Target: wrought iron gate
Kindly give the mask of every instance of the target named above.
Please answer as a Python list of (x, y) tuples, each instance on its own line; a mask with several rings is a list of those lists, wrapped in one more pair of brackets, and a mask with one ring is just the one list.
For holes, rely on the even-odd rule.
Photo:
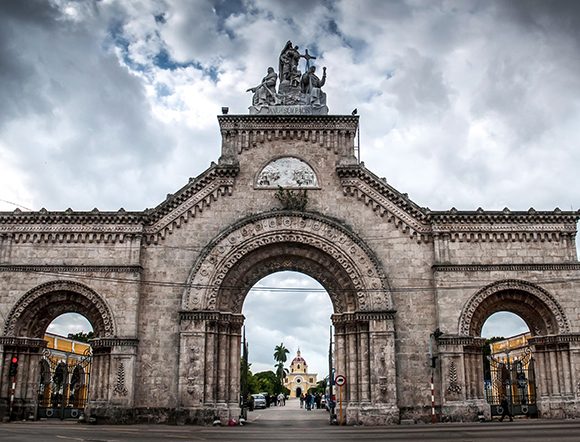
[(516, 357), (510, 358), (509, 352), (505, 357), (494, 358), (493, 356), (488, 356), (489, 366), (489, 378), (485, 380), (485, 390), (487, 402), (491, 405), (491, 412), (492, 416), (503, 414), (502, 400), (505, 398), (510, 406), (511, 414), (518, 415), (537, 416), (536, 390), (534, 364), (534, 360), (530, 349), (528, 348), (521, 357)]
[(38, 392), (38, 418), (58, 418), (62, 419), (77, 418), (83, 413), (88, 399), (90, 374), (92, 355), (89, 347), (83, 355), (49, 349), (45, 349), (40, 364), (40, 376)]

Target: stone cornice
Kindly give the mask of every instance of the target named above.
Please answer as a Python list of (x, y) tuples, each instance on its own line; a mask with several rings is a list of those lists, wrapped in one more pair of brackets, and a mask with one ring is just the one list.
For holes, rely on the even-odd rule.
[(303, 143), (314, 145), (355, 161), (354, 152), (354, 141), (358, 125), (358, 116), (344, 115), (297, 115), (293, 116), (279, 115), (219, 115), (218, 119), (222, 137), (222, 157), (220, 161), (235, 163), (237, 155), (272, 141), (282, 142), (288, 140), (299, 140)]
[(356, 130), (358, 126), (359, 116), (345, 115), (219, 115), (218, 120), (221, 130), (278, 130), (285, 129), (294, 131), (315, 130), (327, 131), (328, 130)]
[(138, 347), (139, 339), (135, 337), (113, 337), (111, 338), (97, 338), (89, 340), (91, 347), (95, 349), (103, 348), (118, 347)]
[(109, 224), (106, 216), (104, 223), (100, 224), (97, 217), (92, 218), (85, 224), (75, 224), (74, 217), (63, 223), (59, 221), (60, 216), (50, 217), (36, 223), (34, 216), (21, 218), (21, 223), (18, 223), (16, 218), (11, 218), (12, 223), (2, 224), (2, 217), (0, 213), (0, 240), (4, 239), (16, 243), (113, 243), (129, 241), (140, 239), (143, 229), (142, 224), (134, 224), (132, 219), (129, 224)]
[(201, 310), (196, 311), (179, 311), (180, 321), (202, 321), (219, 322), (232, 323), (242, 325), (244, 321), (245, 317), (241, 314), (229, 313), (222, 313), (217, 311)]
[(442, 335), (435, 340), (439, 346), (455, 346), (459, 345), (466, 346), (483, 346), (485, 343), (485, 338), (468, 336)]
[(566, 263), (518, 264), (437, 264), (432, 266), (432, 269), (436, 272), (481, 272), (504, 271), (522, 272), (523, 271), (571, 271), (580, 270), (580, 263), (576, 262), (572, 263)]
[(404, 194), (399, 192), (383, 180), (379, 178), (362, 165), (350, 165), (346, 166), (337, 166), (337, 173), (341, 181), (344, 195), (353, 196), (362, 201), (382, 217), (386, 217), (387, 221), (392, 222), (398, 228), (421, 241), (428, 241), (431, 233), (431, 228), (426, 215), (425, 209), (419, 207)]
[(396, 310), (389, 310), (387, 311), (372, 311), (354, 312), (350, 312), (338, 314), (333, 314), (331, 317), (333, 324), (341, 324), (361, 322), (367, 322), (373, 320), (377, 320), (381, 321), (388, 320), (395, 320)]
[(534, 336), (528, 339), (528, 345), (546, 345), (566, 343), (575, 342), (580, 342), (580, 333), (572, 333), (568, 334), (557, 335), (539, 336)]
[(461, 211), (454, 208), (448, 211), (428, 211), (430, 222), (435, 226), (444, 226), (448, 225), (452, 226), (465, 225), (510, 225), (514, 224), (523, 227), (527, 225), (552, 225), (556, 224), (565, 225), (575, 225), (580, 219), (580, 211), (562, 211), (557, 208), (553, 211), (537, 211), (533, 209), (526, 211), (512, 211), (506, 208), (501, 211), (486, 211), (481, 208), (475, 211)]
[(0, 345), (7, 346), (19, 347), (38, 348), (43, 348), (47, 346), (47, 342), (43, 339), (38, 338), (18, 337), (4, 336), (0, 336)]
[(74, 273), (85, 272), (89, 273), (93, 272), (116, 273), (141, 273), (143, 269), (142, 266), (136, 265), (91, 265), (87, 266), (83, 265), (44, 265), (40, 264), (36, 265), (12, 265), (0, 264), (0, 272), (36, 272), (65, 273)]
[(139, 225), (143, 222), (144, 212), (128, 212), (121, 208), (116, 212), (102, 212), (95, 208), (91, 211), (74, 211), (70, 208), (65, 211), (48, 211), (44, 208), (37, 211), (25, 212), (17, 209), (12, 212), (0, 212), (0, 226), (23, 225), (34, 225), (45, 226), (57, 224), (58, 225), (67, 225), (73, 227), (80, 226), (84, 226), (96, 224), (110, 226), (106, 228), (115, 231), (122, 226), (131, 225)]
[(169, 195), (165, 202), (148, 212), (147, 224), (145, 231), (147, 242), (154, 243), (165, 238), (167, 234), (171, 234), (174, 228), (180, 228), (183, 222), (187, 222), (189, 218), (194, 218), (197, 214), (210, 206), (213, 201), (217, 200), (220, 196), (231, 195), (239, 167), (235, 166), (217, 165), (213, 164), (210, 168), (173, 195)]
[(100, 212), (96, 209), (90, 212), (76, 212), (71, 209), (61, 212), (50, 212), (45, 209), (35, 212), (23, 212), (18, 209), (10, 213), (0, 213), (0, 239), (5, 238), (18, 243), (60, 243), (64, 242), (81, 243), (112, 243), (141, 238), (143, 233), (149, 243), (162, 239), (175, 228), (179, 228), (182, 223), (208, 207), (221, 196), (231, 194), (239, 168), (234, 166), (212, 164), (211, 167), (174, 194), (168, 196), (166, 200), (155, 208), (139, 212), (127, 212), (121, 208), (118, 212)]
[(341, 181), (344, 195), (355, 197), (373, 209), (375, 213), (393, 223), (398, 228), (419, 241), (429, 241), (433, 238), (448, 238), (452, 241), (476, 242), (481, 241), (493, 242), (518, 241), (557, 241), (576, 235), (576, 224), (580, 217), (580, 212), (574, 211), (565, 212), (558, 209), (551, 211), (536, 211), (532, 209), (525, 212), (511, 211), (507, 208), (502, 211), (485, 211), (481, 209), (474, 211), (459, 211), (455, 209), (437, 212), (429, 209), (420, 207), (403, 194), (372, 173), (361, 164), (337, 165), (337, 173)]

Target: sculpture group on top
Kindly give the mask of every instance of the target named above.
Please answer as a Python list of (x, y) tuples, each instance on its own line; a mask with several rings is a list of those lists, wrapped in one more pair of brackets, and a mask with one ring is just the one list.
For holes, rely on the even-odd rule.
[[(260, 84), (247, 90), (253, 93), (252, 104), (250, 108), (250, 114), (313, 114), (324, 115), (328, 113), (328, 109), (326, 105), (326, 95), (322, 90), (326, 80), (326, 67), (323, 67), (323, 73), (321, 78), (316, 75), (316, 67), (309, 62), (317, 58), (310, 55), (306, 49), (303, 55), (299, 53), (299, 46), (295, 46), (288, 40), (279, 57), (279, 78), (280, 82), (277, 91), (276, 87), (278, 76), (273, 67), (268, 67), (267, 74)], [(303, 73), (299, 69), (300, 58), (305, 58), (305, 69)]]

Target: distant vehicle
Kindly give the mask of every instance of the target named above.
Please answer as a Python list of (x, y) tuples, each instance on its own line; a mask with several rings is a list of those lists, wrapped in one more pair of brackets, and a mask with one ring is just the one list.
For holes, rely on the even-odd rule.
[(265, 396), (261, 394), (253, 394), (254, 409), (262, 408), (266, 408), (267, 405)]

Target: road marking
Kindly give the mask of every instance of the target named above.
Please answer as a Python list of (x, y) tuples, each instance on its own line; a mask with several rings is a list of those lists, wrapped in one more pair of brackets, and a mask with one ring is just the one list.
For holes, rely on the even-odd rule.
[(89, 439), (74, 437), (65, 436), (61, 435), (56, 435), (56, 438), (61, 439), (72, 440), (86, 442), (120, 442), (119, 440), (115, 439)]

